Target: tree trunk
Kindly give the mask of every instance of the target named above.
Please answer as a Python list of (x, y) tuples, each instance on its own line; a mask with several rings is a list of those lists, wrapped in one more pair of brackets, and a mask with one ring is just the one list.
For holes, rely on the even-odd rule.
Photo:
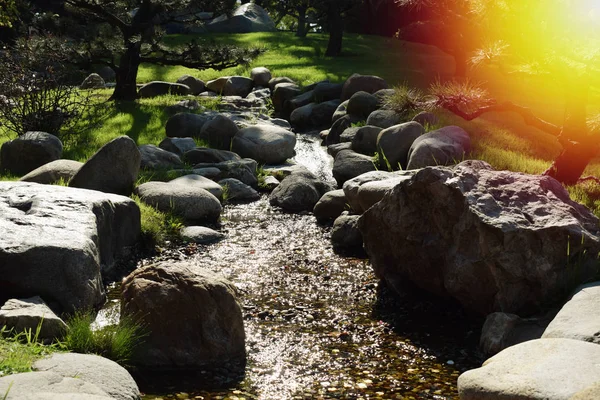
[(546, 170), (543, 174), (554, 178), (563, 184), (568, 185), (575, 185), (581, 177), (585, 169), (596, 153), (596, 150), (589, 147), (583, 144), (574, 142), (570, 142), (556, 159), (553, 163), (551, 167)]
[(342, 48), (343, 28), (343, 19), (340, 11), (340, 7), (337, 1), (331, 1), (328, 7), (327, 19), (328, 19), (329, 40), (327, 49), (325, 53), (326, 56), (335, 57), (341, 53)]
[(140, 45), (136, 43), (128, 43), (127, 49), (121, 58), (116, 74), (116, 84), (115, 89), (110, 99), (113, 100), (134, 101), (137, 97), (136, 79), (140, 62)]
[(306, 16), (307, 6), (303, 4), (297, 7), (298, 15), (298, 25), (297, 29), (296, 36), (301, 38), (306, 37), (308, 29), (307, 24)]

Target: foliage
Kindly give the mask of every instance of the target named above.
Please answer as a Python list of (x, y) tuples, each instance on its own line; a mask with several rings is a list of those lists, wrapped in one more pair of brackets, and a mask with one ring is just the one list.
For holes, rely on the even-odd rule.
[(11, 28), (14, 20), (17, 16), (17, 6), (15, 0), (0, 0), (0, 27), (6, 27)]
[(60, 344), (56, 342), (50, 345), (44, 345), (38, 340), (41, 324), (39, 324), (35, 332), (31, 330), (17, 332), (4, 326), (0, 328), (0, 375), (6, 375), (24, 372), (30, 372), (33, 363), (37, 360), (61, 349)]
[(0, 54), (0, 91), (4, 96), (0, 98), (0, 115), (1, 127), (6, 135), (22, 135), (29, 131), (41, 131), (53, 134), (64, 140), (80, 132), (74, 128), (80, 118), (88, 109), (90, 102), (89, 94), (81, 92), (68, 81), (73, 71), (66, 67), (65, 55), (58, 52), (50, 51), (41, 41), (31, 40), (27, 41), (23, 40), (18, 42), (15, 46)]
[(134, 195), (132, 197), (140, 209), (141, 215), (141, 230), (144, 240), (147, 244), (152, 245), (163, 243), (167, 240), (178, 237), (183, 224), (182, 219), (173, 213), (168, 213), (162, 212), (151, 206), (143, 202), (139, 197)]
[(142, 342), (147, 335), (144, 327), (133, 318), (122, 316), (117, 325), (109, 325), (96, 330), (91, 327), (94, 317), (91, 312), (80, 312), (75, 313), (71, 318), (66, 321), (68, 327), (66, 335), (63, 342), (63, 346), (71, 351), (86, 354), (96, 354), (114, 361), (123, 365), (127, 365), (131, 359), (134, 351)]
[(393, 88), (394, 92), (390, 95), (385, 95), (383, 102), (383, 107), (394, 111), (405, 118), (412, 114), (416, 113), (417, 111), (429, 108), (429, 106), (423, 92), (419, 89), (405, 85), (400, 85)]

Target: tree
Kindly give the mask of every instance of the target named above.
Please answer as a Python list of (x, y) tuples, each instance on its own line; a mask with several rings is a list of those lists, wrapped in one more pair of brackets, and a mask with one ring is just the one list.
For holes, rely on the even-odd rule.
[(284, 17), (291, 16), (297, 20), (296, 31), (296, 36), (301, 37), (305, 37), (308, 32), (308, 14), (316, 0), (256, 0), (255, 3), (269, 11), (274, 15), (276, 25), (278, 25)]
[(73, 60), (81, 65), (102, 64), (110, 66), (116, 73), (116, 85), (111, 100), (133, 100), (137, 98), (136, 78), (141, 62), (162, 65), (177, 65), (200, 69), (213, 68), (219, 70), (247, 62), (260, 51), (256, 49), (241, 49), (236, 47), (213, 44), (204, 46), (194, 41), (175, 49), (161, 45), (162, 36), (160, 26), (170, 21), (174, 11), (181, 17), (181, 11), (191, 7), (200, 7), (217, 12), (224, 12), (226, 6), (232, 7), (232, 1), (188, 0), (64, 0), (66, 17), (63, 23), (73, 23), (85, 28), (78, 31), (82, 38), (69, 37), (69, 42), (72, 46), (77, 39)]
[(489, 42), (474, 53), (471, 61), (476, 65), (485, 64), (498, 67), (503, 73), (512, 74), (543, 76), (547, 85), (559, 85), (564, 95), (564, 116), (562, 125), (553, 124), (538, 117), (528, 108), (512, 103), (499, 103), (488, 96), (486, 92), (465, 82), (451, 82), (434, 86), (432, 92), (435, 97), (435, 105), (445, 108), (466, 120), (471, 120), (485, 113), (502, 111), (515, 112), (522, 116), (525, 123), (556, 136), (563, 149), (561, 153), (544, 173), (565, 184), (577, 183), (590, 160), (598, 154), (600, 144), (593, 125), (598, 118), (586, 119), (591, 88), (600, 88), (600, 7), (599, 3), (562, 0), (534, 0), (525, 2), (520, 0), (498, 2), (470, 0), (472, 18), (477, 18), (486, 29), (484, 33)]
[(0, 27), (11, 27), (13, 22), (17, 17), (17, 6), (14, 0), (0, 0)]
[(354, 7), (360, 4), (360, 0), (321, 0), (316, 7), (324, 17), (326, 22), (324, 25), (329, 34), (328, 46), (324, 55), (334, 57), (341, 55), (344, 27), (344, 19), (346, 14)]

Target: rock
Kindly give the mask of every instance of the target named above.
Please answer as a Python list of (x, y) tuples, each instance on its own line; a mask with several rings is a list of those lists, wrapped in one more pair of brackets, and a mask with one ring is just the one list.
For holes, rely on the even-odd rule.
[(293, 83), (288, 83), (284, 82), (282, 83), (278, 83), (272, 91), (272, 99), (273, 105), (275, 112), (281, 113), (284, 109), (284, 104), (288, 101), (302, 94), (302, 92), (299, 86)]
[(98, 89), (105, 88), (105, 81), (100, 75), (96, 73), (91, 73), (93, 74), (88, 75), (80, 85), (80, 89), (84, 90), (87, 89)]
[(134, 361), (141, 369), (174, 369), (181, 370), (224, 368), (228, 363), (245, 359), (245, 337), (242, 313), (235, 287), (224, 278), (189, 262), (181, 262), (177, 263), (163, 262), (138, 269), (125, 279), (122, 286), (122, 311), (124, 315), (141, 316), (150, 333), (144, 343), (134, 354)]
[(240, 76), (231, 76), (227, 81), (223, 89), (223, 95), (228, 96), (239, 96), (245, 98), (252, 90), (254, 83), (252, 79)]
[(362, 246), (363, 242), (361, 233), (358, 228), (358, 215), (344, 215), (344, 214), (336, 218), (332, 229), (331, 238), (332, 245), (335, 251), (340, 252), (346, 252), (354, 254), (359, 254), (363, 252)]
[[(408, 279), (420, 287), (438, 295), (455, 297), (465, 308), (486, 315), (496, 310), (526, 316), (553, 302), (577, 283), (590, 279), (596, 272), (595, 256), (600, 248), (598, 220), (588, 209), (573, 201), (560, 183), (549, 177), (493, 170), (483, 161), (466, 161), (453, 168), (429, 167), (416, 172), (412, 179), (399, 184), (380, 201), (363, 214), (360, 225), (366, 247), (376, 274), (393, 288), (397, 288), (400, 281)], [(568, 254), (579, 263), (575, 274)]]
[(386, 180), (394, 178), (395, 174), (387, 171), (372, 171), (358, 176), (347, 181), (343, 184), (343, 189), (349, 205), (356, 214), (360, 214), (365, 211), (362, 207), (358, 198), (358, 193), (361, 186), (369, 182)]
[(223, 194), (223, 190), (220, 184), (216, 183), (216, 182), (201, 175), (195, 174), (189, 174), (169, 181), (170, 184), (183, 185), (192, 188), (199, 188), (203, 189), (207, 191), (217, 198), (222, 200)]
[(258, 5), (253, 3), (247, 3), (242, 5), (235, 10), (230, 18), (222, 19), (218, 18), (205, 25), (209, 32), (218, 33), (240, 33), (263, 32), (272, 32), (276, 30), (275, 24), (266, 11)]
[(200, 132), (199, 138), (206, 140), (211, 147), (223, 150), (229, 150), (231, 147), (231, 142), (233, 138), (239, 130), (236, 124), (229, 118), (223, 115), (219, 114), (204, 124)]
[(302, 172), (295, 172), (283, 179), (270, 195), (269, 200), (270, 204), (291, 212), (312, 211), (315, 205), (324, 194), (332, 189), (328, 184), (322, 181), (315, 175), (307, 171)]
[(183, 163), (179, 156), (154, 145), (147, 144), (149, 145), (143, 145), (138, 147), (141, 155), (141, 160), (140, 167), (143, 169), (160, 169), (165, 170), (170, 169), (174, 169), (183, 167)]
[(357, 211), (361, 213), (367, 210), (382, 199), (388, 191), (392, 189), (401, 182), (409, 179), (414, 175), (414, 171), (396, 171), (390, 178), (382, 180), (374, 180), (369, 182), (365, 182), (360, 185), (356, 193), (356, 197), (353, 202), (358, 201), (361, 208)]
[(238, 161), (242, 158), (237, 154), (230, 151), (209, 148), (197, 147), (193, 149), (186, 152), (183, 157), (183, 160), (188, 163), (194, 165), (202, 163), (219, 163), (225, 161)]
[(168, 94), (179, 95), (185, 95), (190, 94), (191, 90), (189, 86), (177, 83), (166, 82), (158, 81), (153, 81), (146, 84), (139, 88), (138, 92), (138, 96), (142, 98), (150, 98)]
[(115, 82), (116, 78), (116, 74), (114, 70), (111, 67), (107, 66), (100, 66), (96, 71), (96, 72), (104, 81), (105, 82)]
[(294, 109), (290, 115), (290, 122), (294, 127), (303, 128), (310, 127), (312, 122), (311, 119), (314, 110), (318, 103), (310, 103), (305, 105), (304, 105)]
[(366, 120), (373, 111), (377, 110), (379, 106), (377, 97), (369, 93), (363, 91), (359, 91), (352, 95), (349, 100), (347, 107), (347, 112), (354, 115), (358, 116), (365, 120)]
[(427, 133), (414, 140), (408, 154), (408, 162), (407, 169), (417, 169), (430, 166), (456, 164), (462, 160), (466, 152), (470, 151), (471, 143), (468, 133), (461, 128), (456, 126), (449, 126)]
[(373, 156), (377, 151), (377, 141), (379, 134), (382, 130), (382, 128), (366, 125), (358, 129), (351, 142), (352, 144), (352, 148), (355, 152), (363, 154)]
[(33, 182), (43, 184), (52, 184), (61, 181), (67, 182), (76, 174), (83, 164), (83, 163), (71, 160), (62, 159), (53, 161), (43, 165), (27, 174), (20, 179), (20, 181), (27, 182)]
[(67, 328), (66, 324), (49, 308), (39, 296), (35, 296), (27, 299), (9, 299), (0, 309), (0, 327), (5, 327), (8, 329), (13, 329), (15, 334), (16, 333), (29, 331), (36, 335), (37, 327), (41, 325), (38, 337), (41, 340), (45, 340), (52, 341), (56, 339), (62, 339)]
[(235, 202), (254, 201), (259, 199), (260, 197), (259, 193), (251, 187), (236, 179), (232, 178), (228, 178), (221, 180), (217, 183), (227, 190), (225, 190), (227, 194), (227, 202)]
[(135, 192), (144, 203), (151, 205), (163, 212), (173, 212), (189, 222), (205, 221), (214, 222), (218, 220), (222, 209), (218, 198), (206, 190), (196, 186), (188, 186), (184, 185), (153, 181), (142, 184), (135, 189)]
[(600, 346), (570, 339), (539, 339), (522, 343), (507, 349), (487, 360), (482, 367), (463, 373), (458, 379), (458, 389), (461, 400), (505, 399), (568, 400), (574, 395), (600, 381), (600, 369), (597, 362), (600, 357)]
[(343, 86), (341, 96), (341, 100), (344, 101), (348, 99), (354, 94), (360, 91), (362, 91), (373, 94), (374, 93), (381, 89), (388, 89), (388, 84), (382, 78), (375, 76), (354, 74), (347, 79)]
[(385, 129), (402, 123), (402, 117), (393, 110), (380, 109), (374, 111), (368, 116), (366, 124), (368, 125), (376, 126)]
[(261, 89), (257, 89), (255, 86), (255, 90), (251, 92), (247, 97), (246, 95), (246, 100), (253, 101), (258, 100), (262, 103), (260, 104), (266, 105), (267, 101), (267, 99), (270, 99), (271, 93), (270, 89), (266, 88)]
[(285, 101), (283, 106), (285, 110), (286, 114), (292, 115), (294, 111), (304, 106), (306, 106), (312, 103), (316, 104), (313, 100), (314, 95), (312, 90), (301, 94), (289, 100)]
[(310, 119), (311, 119), (311, 124), (316, 127), (329, 126), (331, 122), (334, 113), (340, 104), (340, 100), (330, 100), (332, 101), (323, 102), (318, 104), (313, 108)]
[(0, 391), (3, 395), (3, 400), (38, 400), (42, 399), (47, 400), (110, 400), (114, 399), (97, 386), (89, 383), (81, 379), (70, 377), (64, 377), (58, 374), (51, 372), (26, 372), (7, 376), (0, 378)]
[(254, 159), (261, 164), (277, 164), (285, 162), (287, 159), (295, 156), (295, 151), (296, 137), (294, 133), (282, 128), (266, 125), (256, 125), (240, 130), (234, 137), (232, 143), (232, 151), (240, 155), (241, 157)]
[(165, 128), (167, 138), (168, 137), (198, 137), (205, 123), (206, 123), (212, 118), (207, 114), (178, 113), (168, 119)]
[(188, 137), (180, 138), (171, 138), (169, 137), (164, 139), (160, 142), (159, 147), (165, 150), (175, 154), (181, 157), (188, 151), (196, 148), (196, 144), (193, 138)]
[(121, 136), (106, 144), (101, 148), (82, 166), (69, 183), (70, 187), (80, 188), (124, 195), (130, 194), (137, 179), (141, 163), (141, 154), (137, 146), (133, 140), (127, 136)]
[(21, 182), (0, 182), (0, 249), (0, 303), (12, 298), (28, 297), (38, 295), (58, 311), (72, 312), (81, 309), (95, 309), (104, 303), (105, 297), (101, 273), (108, 277), (115, 265), (117, 259), (128, 252), (137, 242), (140, 236), (140, 212), (135, 202), (128, 198), (94, 191), (81, 190), (64, 187)]
[(328, 154), (330, 154), (335, 160), (335, 158), (340, 151), (345, 150), (352, 150), (352, 143), (350, 142), (343, 142), (341, 143), (333, 144), (328, 146), (327, 148)]
[(228, 76), (224, 76), (226, 77), (220, 77), (216, 79), (206, 82), (206, 88), (209, 90), (218, 94), (222, 93), (227, 82), (230, 77)]
[(336, 155), (333, 168), (333, 176), (340, 187), (348, 180), (368, 172), (376, 170), (372, 157), (357, 153), (351, 150), (343, 150)]
[(340, 143), (351, 143), (356, 135), (356, 134), (361, 127), (359, 126), (352, 126), (348, 128), (344, 130), (344, 131), (340, 136)]
[(0, 151), (0, 165), (2, 170), (14, 175), (24, 175), (34, 170), (43, 165), (61, 158), (63, 149), (62, 143), (56, 136), (43, 132), (36, 132), (30, 131), (13, 140), (8, 141), (2, 144)]
[(350, 100), (346, 100), (340, 104), (334, 113), (332, 117), (332, 124), (334, 123), (341, 118), (347, 115), (347, 106)]
[(397, 90), (393, 89), (381, 89), (377, 91), (372, 94), (377, 97), (379, 99), (379, 103), (380, 107), (384, 108), (388, 108), (386, 106), (389, 102), (390, 97), (394, 96)]
[(90, 354), (60, 353), (55, 353), (48, 357), (37, 361), (32, 366), (33, 370), (38, 371), (52, 372), (63, 377), (74, 377), (85, 382), (96, 386), (109, 395), (112, 399), (123, 400), (138, 400), (141, 396), (140, 392), (136, 383), (127, 370), (115, 362), (99, 356)]
[(569, 400), (596, 400), (600, 398), (600, 382), (596, 382), (590, 386), (576, 393), (576, 394), (569, 398)]
[(258, 182), (257, 175), (257, 169), (258, 165), (256, 161), (252, 159), (246, 158), (241, 160), (237, 160), (225, 161), (217, 163), (201, 163), (194, 166), (194, 171), (196, 174), (198, 169), (211, 169), (215, 168), (220, 171), (218, 175), (213, 178), (216, 181), (228, 178), (235, 178), (248, 185), (252, 186), (256, 186)]
[(342, 92), (343, 84), (339, 84), (326, 82), (321, 82), (316, 85), (313, 91), (315, 101), (319, 103), (328, 101), (333, 100), (339, 100), (341, 96)]
[(420, 123), (422, 126), (427, 127), (432, 127), (438, 124), (440, 122), (439, 121), (436, 115), (430, 112), (427, 112), (423, 111), (419, 113), (411, 120)]
[(189, 226), (183, 228), (180, 233), (181, 237), (184, 241), (191, 242), (199, 244), (208, 244), (217, 242), (223, 239), (225, 235), (212, 229), (206, 227), (200, 226)]
[(196, 96), (205, 91), (206, 90), (205, 83), (201, 80), (197, 78), (190, 75), (184, 75), (178, 78), (176, 83), (184, 85), (189, 87), (189, 94)]
[(313, 209), (313, 213), (318, 220), (334, 219), (338, 217), (346, 210), (347, 202), (343, 189), (339, 189), (327, 192), (320, 198)]
[(423, 126), (416, 122), (408, 122), (385, 129), (381, 131), (377, 139), (377, 149), (379, 156), (379, 168), (389, 170), (406, 169), (408, 162), (408, 158), (409, 152), (415, 140), (425, 133)]
[(543, 333), (543, 338), (567, 338), (600, 344), (600, 282), (597, 282), (579, 287), (576, 293), (561, 309)]
[(277, 178), (271, 175), (267, 175), (264, 179), (263, 182), (259, 184), (260, 188), (270, 192), (274, 190), (275, 188), (279, 186), (280, 182)]
[(166, 112), (170, 115), (174, 115), (178, 113), (191, 113), (205, 108), (203, 106), (202, 108), (198, 102), (199, 101), (187, 99), (189, 100), (181, 100), (170, 106), (166, 107)]
[(340, 137), (343, 132), (347, 129), (351, 127), (351, 125), (362, 121), (360, 117), (349, 115), (345, 115), (334, 122), (327, 136), (326, 140), (326, 144), (329, 145), (335, 144), (340, 142)]
[(541, 337), (551, 318), (545, 316), (525, 319), (518, 316), (519, 315), (496, 312), (487, 316), (483, 326), (480, 341), (480, 348), (484, 355), (489, 356), (494, 355), (507, 348), (526, 341), (537, 339)]
[[(191, 170), (192, 173), (203, 176), (207, 178), (212, 180), (216, 180), (220, 178), (221, 172), (218, 168), (212, 167), (208, 167), (204, 168), (196, 168)], [(179, 173), (180, 171), (182, 176), (185, 175), (189, 174), (191, 172), (188, 170), (174, 170)]]
[(263, 67), (256, 67), (251, 70), (250, 76), (253, 81), (255, 86), (268, 86), (269, 82), (272, 78), (272, 74), (267, 68)]
[(281, 83), (288, 83), (295, 84), (295, 83), (291, 78), (287, 77), (275, 77), (270, 80), (268, 84), (269, 89), (273, 92), (276, 86)]

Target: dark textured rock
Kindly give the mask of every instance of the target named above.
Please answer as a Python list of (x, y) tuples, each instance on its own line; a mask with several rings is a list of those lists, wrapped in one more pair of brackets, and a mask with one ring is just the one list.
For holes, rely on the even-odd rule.
[(268, 86), (269, 82), (272, 78), (272, 74), (271, 74), (270, 70), (264, 67), (256, 67), (251, 70), (250, 76), (253, 81), (255, 86)]
[(331, 240), (333, 248), (338, 252), (342, 252), (358, 254), (363, 253), (363, 242), (361, 233), (358, 227), (358, 215), (346, 215), (347, 213), (338, 217), (335, 221), (332, 229)]
[(259, 193), (251, 187), (236, 179), (232, 178), (228, 178), (221, 180), (217, 183), (223, 187), (227, 194), (227, 202), (245, 202), (258, 200), (260, 197)]
[[(0, 327), (5, 327), (8, 329), (13, 329), (14, 333), (28, 332), (36, 333), (39, 339), (51, 341), (58, 339), (62, 339), (66, 331), (67, 327), (63, 320), (58, 317), (44, 302), (38, 295), (27, 299), (9, 299), (0, 309)], [(39, 334), (35, 332), (40, 327)]]
[(182, 158), (186, 163), (194, 165), (202, 163), (219, 163), (225, 161), (238, 161), (242, 158), (237, 154), (231, 151), (208, 148), (197, 147), (193, 149), (186, 152)]
[(160, 169), (164, 170), (171, 169), (175, 169), (183, 167), (183, 163), (179, 156), (154, 145), (147, 144), (149, 145), (143, 145), (138, 147), (141, 155), (141, 160), (140, 167), (143, 169)]
[(408, 155), (408, 160), (407, 169), (419, 169), (427, 166), (446, 165), (456, 164), (462, 160), (471, 147), (471, 142), (468, 133), (458, 126), (448, 126), (422, 135), (416, 139), (411, 146)]
[(142, 316), (142, 321), (148, 328), (150, 334), (134, 355), (133, 362), (141, 368), (166, 370), (197, 369), (210, 369), (223, 367), (231, 362), (245, 359), (245, 337), (241, 307), (238, 301), (235, 287), (222, 277), (191, 263), (174, 263), (164, 262), (138, 269), (125, 279), (122, 286), (122, 311), (124, 315)]
[(231, 149), (242, 157), (254, 159), (261, 164), (279, 164), (284, 162), (289, 158), (295, 157), (295, 150), (296, 138), (295, 134), (285, 129), (268, 125), (256, 125), (240, 130), (233, 139)]
[[(420, 170), (410, 179), (399, 184), (361, 216), (360, 226), (374, 270), (392, 288), (399, 288), (401, 281), (408, 279), (420, 287), (441, 296), (452, 296), (467, 308), (485, 315), (496, 310), (526, 316), (553, 302), (575, 284), (590, 279), (597, 271), (596, 258), (600, 246), (597, 218), (583, 206), (572, 201), (561, 184), (550, 177), (492, 170), (488, 164), (480, 161), (466, 161), (453, 168), (431, 167)], [(576, 258), (577, 269), (570, 265)]]
[(367, 125), (359, 128), (351, 141), (352, 145), (352, 150), (359, 153), (367, 155), (374, 155), (377, 151), (377, 141), (379, 134), (382, 130), (382, 128)]
[(346, 100), (340, 104), (332, 116), (332, 124), (334, 123), (341, 118), (347, 115), (347, 107), (349, 100)]
[(30, 131), (13, 140), (5, 142), (0, 149), (0, 165), (1, 169), (15, 175), (24, 175), (43, 165), (61, 158), (63, 149), (62, 143), (56, 136), (43, 132), (36, 132)]
[(0, 303), (10, 298), (30, 297), (38, 295), (53, 307), (68, 312), (86, 308), (93, 309), (102, 305), (105, 297), (101, 274), (110, 275), (117, 259), (127, 253), (128, 249), (136, 244), (140, 236), (140, 212), (135, 202), (128, 198), (94, 191), (73, 189), (64, 187), (21, 182), (0, 182), (0, 277)]
[(229, 150), (231, 147), (231, 142), (233, 138), (239, 130), (236, 124), (229, 118), (223, 115), (219, 114), (204, 124), (200, 132), (199, 138), (206, 140), (212, 148), (223, 150)]
[(326, 141), (327, 145), (335, 144), (340, 142), (340, 138), (343, 132), (347, 129), (351, 127), (351, 125), (362, 121), (360, 117), (349, 115), (345, 115), (334, 122), (327, 136)]
[(223, 88), (222, 94), (225, 96), (239, 96), (245, 98), (252, 90), (254, 83), (252, 79), (246, 77), (238, 76), (231, 76), (226, 82)]
[(208, 114), (195, 114), (185, 112), (187, 113), (178, 113), (168, 119), (165, 127), (166, 137), (198, 137), (205, 123), (206, 123), (213, 117)]
[(341, 96), (342, 92), (343, 84), (339, 84), (326, 82), (322, 82), (317, 84), (313, 90), (314, 94), (314, 98), (316, 102), (323, 102), (333, 100), (339, 100)]
[(339, 100), (331, 100), (329, 101), (323, 102), (316, 105), (313, 109), (311, 113), (310, 120), (312, 126), (317, 127), (329, 126), (331, 122), (334, 113), (341, 103)]
[(185, 95), (190, 94), (190, 87), (182, 84), (176, 83), (158, 81), (154, 81), (146, 84), (141, 87), (138, 91), (139, 97), (144, 98), (149, 98), (158, 96), (163, 95), (171, 94), (176, 95)]
[(333, 175), (339, 186), (341, 186), (348, 180), (368, 172), (376, 170), (372, 157), (357, 153), (351, 150), (343, 150), (336, 155), (333, 168)]
[(349, 205), (356, 214), (361, 214), (366, 210), (361, 204), (359, 197), (359, 192), (362, 186), (369, 183), (374, 182), (386, 181), (395, 179), (398, 175), (396, 174), (406, 174), (403, 172), (394, 172), (394, 173), (386, 171), (372, 171), (360, 175), (345, 182), (343, 186), (343, 189)]
[(275, 88), (278, 84), (284, 83), (288, 83), (295, 84), (295, 81), (288, 77), (275, 77), (270, 80), (268, 84), (269, 89), (273, 92)]
[(352, 95), (348, 101), (347, 109), (347, 113), (355, 115), (360, 117), (365, 120), (368, 118), (371, 113), (379, 108), (379, 100), (373, 95), (369, 93), (363, 91), (359, 91)]
[(411, 120), (419, 123), (425, 127), (425, 126), (432, 127), (438, 124), (439, 120), (436, 115), (430, 112), (423, 111), (419, 113)]
[(284, 111), (284, 106), (286, 102), (302, 94), (300, 87), (293, 83), (284, 82), (276, 84), (272, 92), (272, 98), (273, 106), (275, 111), (280, 113)]
[(335, 160), (335, 158), (340, 151), (345, 150), (352, 150), (352, 146), (351, 142), (341, 142), (343, 143), (338, 143), (327, 146), (327, 150), (328, 154), (332, 156)]
[(197, 78), (190, 75), (184, 75), (177, 79), (176, 83), (185, 85), (190, 88), (190, 94), (196, 96), (205, 91), (206, 90), (205, 83), (201, 80)]
[(347, 204), (347, 200), (343, 190), (341, 189), (326, 192), (319, 200), (313, 209), (313, 213), (318, 220), (334, 219), (338, 217), (346, 210)]
[(99, 150), (82, 166), (69, 183), (70, 187), (96, 190), (104, 192), (125, 195), (131, 194), (134, 185), (137, 179), (140, 168), (141, 160), (141, 155), (135, 142), (127, 136), (121, 136), (106, 144)]
[(196, 144), (193, 138), (187, 137), (182, 138), (165, 138), (160, 142), (159, 147), (163, 149), (172, 153), (176, 154), (181, 157), (185, 153), (190, 150), (196, 148)]
[(105, 87), (105, 81), (100, 75), (96, 73), (91, 73), (93, 74), (88, 75), (80, 85), (80, 89), (100, 89)]
[(381, 109), (373, 111), (368, 117), (367, 120), (367, 125), (376, 126), (384, 129), (403, 123), (402, 118), (399, 114), (392, 110)]
[(376, 76), (353, 74), (344, 84), (341, 95), (341, 100), (344, 101), (351, 98), (350, 97), (354, 94), (360, 91), (362, 91), (373, 94), (381, 89), (388, 89), (388, 84), (381, 78)]
[(257, 169), (258, 165), (256, 161), (252, 159), (246, 158), (245, 159), (237, 160), (224, 161), (217, 163), (202, 163), (194, 165), (194, 173), (200, 174), (201, 170), (211, 170), (211, 173), (215, 168), (219, 171), (217, 176), (211, 176), (211, 179), (218, 180), (229, 178), (235, 178), (246, 184), (254, 187), (258, 184), (257, 173)]
[(423, 126), (416, 122), (408, 122), (385, 129), (381, 131), (377, 139), (377, 149), (379, 156), (379, 168), (387, 170), (407, 169), (409, 152), (415, 140), (425, 133)]
[(489, 356), (494, 355), (507, 348), (523, 342), (541, 338), (545, 328), (547, 327), (551, 320), (551, 315), (546, 315), (529, 318), (522, 318), (517, 315), (499, 312), (495, 312), (487, 316), (483, 326), (480, 341), (480, 348), (484, 355)]
[(294, 172), (282, 180), (278, 186), (273, 191), (269, 197), (270, 204), (280, 207), (287, 211), (297, 212), (304, 211), (312, 211), (315, 205), (324, 194), (333, 189), (330, 185), (322, 181), (315, 175), (307, 171)]

